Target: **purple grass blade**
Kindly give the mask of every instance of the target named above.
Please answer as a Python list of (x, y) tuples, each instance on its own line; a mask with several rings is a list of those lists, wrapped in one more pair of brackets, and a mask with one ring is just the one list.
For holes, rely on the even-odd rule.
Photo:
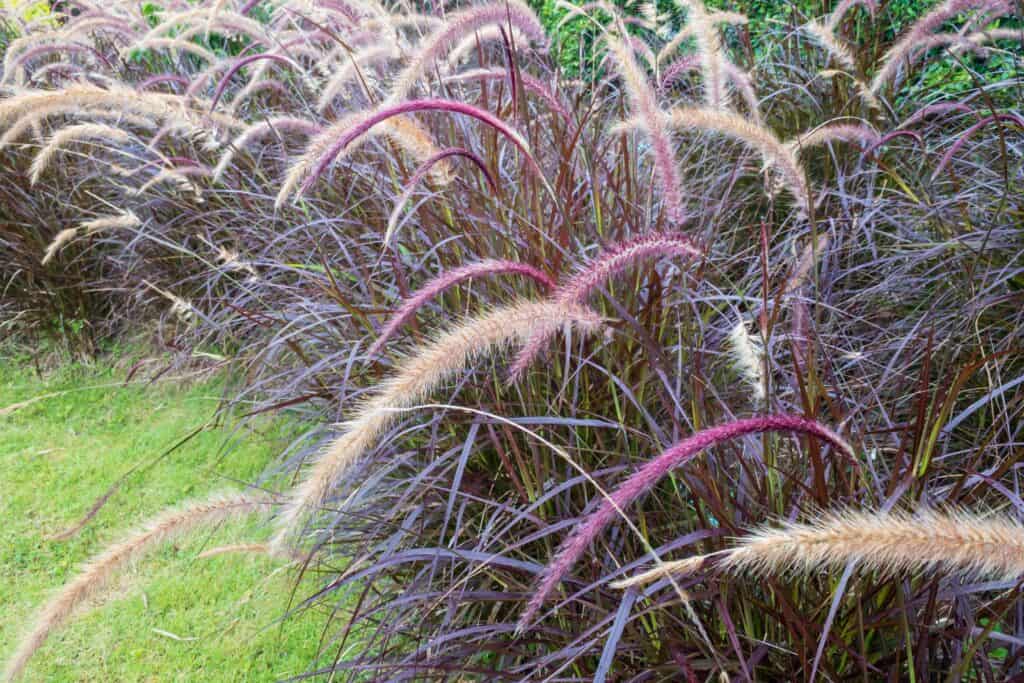
[(630, 505), (649, 491), (670, 471), (692, 459), (705, 449), (746, 435), (769, 432), (799, 433), (815, 436), (827, 442), (853, 460), (853, 449), (835, 432), (815, 421), (800, 416), (780, 414), (748, 418), (705, 429), (677, 443), (644, 465), (608, 497), (589, 515), (565, 541), (553, 560), (547, 566), (536, 590), (519, 622), (519, 633), (526, 630), (548, 596), (605, 528)]

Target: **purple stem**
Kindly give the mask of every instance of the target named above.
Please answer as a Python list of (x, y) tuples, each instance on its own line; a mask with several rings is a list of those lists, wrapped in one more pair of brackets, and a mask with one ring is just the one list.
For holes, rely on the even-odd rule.
[(270, 59), (275, 61), (292, 67), (297, 69), (300, 67), (292, 60), (283, 56), (271, 53), (263, 53), (255, 55), (251, 55), (238, 60), (231, 66), (218, 83), (210, 107), (210, 112), (212, 112), (216, 106), (224, 92), (231, 77), (242, 68), (253, 62), (264, 59)]
[(507, 138), (521, 150), (539, 175), (543, 174), (530, 152), (525, 141), (511, 128), (501, 120), (483, 109), (464, 103), (440, 99), (420, 99), (384, 107), (372, 113), (365, 119), (345, 132), (321, 157), (310, 176), (299, 191), (300, 195), (307, 192), (333, 161), (346, 147), (377, 124), (395, 116), (421, 111), (446, 111), (470, 116), (494, 128)]
[(377, 354), (389, 338), (396, 332), (427, 302), (451, 287), (464, 281), (476, 277), (503, 274), (516, 274), (525, 276), (534, 280), (549, 292), (555, 285), (554, 281), (546, 274), (530, 265), (514, 261), (488, 259), (446, 272), (430, 280), (426, 285), (409, 296), (383, 328), (380, 335), (368, 351), (368, 356), (372, 357)]
[(1000, 113), (989, 116), (979, 121), (966, 130), (960, 138), (954, 143), (943, 157), (932, 176), (933, 181), (937, 178), (944, 168), (950, 163), (957, 152), (967, 141), (972, 135), (983, 127), (991, 123), (998, 121), (1002, 121), (1016, 124), (1020, 128), (1024, 129), (1024, 118), (1014, 114), (1004, 114)]
[(159, 74), (150, 77), (139, 83), (136, 88), (138, 90), (146, 90), (155, 85), (169, 82), (181, 84), (186, 89), (190, 83), (188, 78), (175, 74)]
[(643, 466), (599, 505), (575, 530), (565, 541), (557, 554), (544, 570), (540, 582), (518, 624), (518, 633), (524, 632), (543, 605), (544, 601), (606, 527), (635, 501), (648, 492), (670, 471), (690, 460), (705, 449), (746, 435), (768, 432), (782, 432), (812, 435), (824, 440), (850, 458), (855, 458), (852, 448), (835, 432), (815, 421), (799, 416), (782, 414), (748, 418), (705, 429), (677, 443)]

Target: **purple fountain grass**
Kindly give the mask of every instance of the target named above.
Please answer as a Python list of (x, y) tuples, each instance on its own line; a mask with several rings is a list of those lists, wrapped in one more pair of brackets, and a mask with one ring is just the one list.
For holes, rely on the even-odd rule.
[(367, 352), (368, 358), (376, 355), (392, 335), (396, 332), (426, 303), (450, 288), (472, 278), (503, 274), (515, 274), (531, 278), (548, 292), (555, 287), (554, 281), (546, 274), (530, 265), (515, 261), (492, 259), (488, 259), (450, 270), (434, 278), (421, 288), (409, 296), (383, 328), (380, 334)]
[[(730, 61), (723, 61), (722, 67), (728, 80), (733, 84), (742, 97), (746, 105), (752, 120), (759, 125), (763, 124), (760, 108), (760, 104), (748, 73)], [(699, 69), (701, 65), (699, 55), (687, 55), (670, 63), (663, 73), (659, 85), (659, 90), (664, 94), (673, 83), (689, 72)]]
[(181, 75), (170, 73), (153, 75), (140, 82), (136, 87), (137, 90), (144, 91), (161, 84), (166, 83), (175, 83), (182, 86), (182, 88), (187, 88), (190, 84), (191, 80)]
[(291, 59), (274, 53), (263, 53), (244, 57), (237, 60), (225, 73), (217, 84), (208, 110), (212, 112), (220, 100), (231, 78), (240, 70), (251, 63), (262, 60), (271, 60), (275, 62), (289, 66), (294, 69), (301, 70), (301, 67)]
[(895, 77), (901, 65), (916, 52), (929, 45), (927, 39), (944, 23), (959, 14), (975, 10), (987, 12), (990, 20), (1012, 11), (1011, 3), (1006, 0), (947, 0), (916, 22), (882, 57), (881, 65), (870, 85), (870, 91), (876, 94)]
[[(676, 129), (696, 129), (718, 134), (744, 143), (757, 151), (779, 172), (787, 188), (806, 215), (810, 215), (813, 204), (811, 193), (804, 170), (792, 150), (780, 141), (772, 130), (731, 111), (706, 107), (680, 107), (671, 110), (664, 118), (667, 124)], [(618, 125), (616, 129), (623, 130), (644, 125), (635, 119)]]
[(424, 111), (445, 111), (470, 116), (492, 127), (518, 147), (538, 174), (542, 176), (541, 169), (532, 155), (527, 141), (516, 131), (500, 119), (489, 112), (469, 104), (444, 99), (427, 99), (409, 101), (394, 105), (386, 106), (365, 113), (354, 120), (345, 122), (345, 129), (340, 131), (333, 127), (324, 132), (323, 136), (338, 135), (319, 157), (313, 165), (308, 178), (299, 190), (299, 194), (306, 193), (340, 153), (378, 124), (394, 117)]
[(647, 493), (671, 470), (689, 461), (705, 449), (746, 435), (770, 432), (778, 432), (810, 435), (827, 442), (851, 459), (855, 458), (853, 448), (835, 432), (815, 421), (801, 416), (781, 414), (748, 418), (705, 429), (677, 443), (643, 466), (632, 475), (577, 526), (545, 569), (535, 591), (518, 623), (518, 630), (521, 634), (528, 628), (546, 599), (605, 528), (639, 498)]
[(836, 141), (861, 143), (867, 146), (874, 145), (880, 138), (879, 133), (869, 126), (861, 124), (834, 123), (820, 126), (802, 134), (785, 143), (797, 156), (808, 149)]
[(1024, 573), (1024, 526), (1012, 517), (981, 515), (959, 508), (942, 510), (926, 509), (912, 513), (903, 511), (892, 512), (847, 510), (829, 511), (804, 524), (782, 519), (778, 526), (763, 525), (725, 550), (667, 563), (618, 582), (612, 587), (619, 588), (648, 584), (670, 575), (685, 574), (699, 569), (710, 560), (715, 559), (715, 569), (752, 576), (809, 574), (826, 570), (837, 570), (854, 563), (863, 571), (875, 572), (885, 578), (913, 572), (954, 573), (967, 578), (993, 578), (1014, 582)]
[(555, 298), (569, 303), (584, 304), (591, 294), (608, 281), (639, 261), (649, 258), (696, 258), (703, 255), (702, 250), (698, 248), (688, 236), (682, 233), (664, 232), (652, 232), (622, 243), (615, 244), (604, 250), (602, 254), (559, 287), (554, 294)]
[[(597, 258), (557, 288), (552, 294), (553, 300), (582, 306), (592, 293), (612, 278), (637, 262), (649, 258), (698, 258), (704, 253), (683, 233), (652, 232), (626, 242), (612, 245)], [(528, 339), (509, 368), (509, 381), (516, 382), (550, 340), (546, 337), (538, 334)]]
[(976, 120), (980, 120), (982, 117), (978, 112), (962, 102), (939, 102), (922, 107), (913, 113), (900, 124), (901, 127), (907, 127), (928, 117), (939, 114), (944, 114), (950, 111), (955, 111), (973, 116)]
[(86, 564), (78, 575), (57, 592), (38, 614), (34, 626), (20, 642), (16, 651), (7, 662), (4, 674), (5, 681), (13, 681), (20, 677), (32, 656), (44, 643), (52, 632), (60, 627), (86, 600), (100, 591), (117, 571), (131, 561), (141, 558), (160, 543), (180, 536), (195, 528), (254, 513), (266, 509), (272, 501), (264, 495), (242, 494), (219, 494), (194, 502), (181, 508), (164, 511), (139, 531), (110, 546)]
[(1019, 128), (1024, 129), (1024, 117), (1010, 113), (998, 113), (986, 117), (974, 124), (962, 134), (943, 156), (932, 175), (932, 180), (935, 180), (952, 160), (955, 155), (978, 130), (992, 123), (999, 122), (1003, 122), (1015, 124)]
[(625, 92), (631, 108), (643, 131), (649, 136), (654, 157), (655, 172), (661, 187), (668, 217), (671, 222), (678, 224), (686, 222), (687, 218), (683, 203), (682, 184), (671, 138), (664, 122), (664, 116), (657, 103), (657, 98), (646, 76), (636, 60), (633, 50), (613, 35), (605, 35), (605, 41), (609, 49), (609, 53), (623, 80)]
[(507, 26), (517, 28), (527, 37), (542, 43), (546, 42), (546, 34), (543, 27), (532, 10), (519, 0), (501, 0), (501, 1), (469, 8), (451, 15), (448, 20), (422, 41), (421, 47), (406, 67), (396, 78), (391, 87), (388, 102), (394, 104), (404, 99), (417, 81), (444, 52), (457, 41), (488, 25)]
[[(424, 161), (415, 171), (406, 184), (390, 215), (383, 242), (385, 248), (390, 245), (391, 240), (398, 226), (398, 221), (402, 210), (411, 197), (417, 186), (432, 170), (437, 163), (454, 156), (461, 156), (467, 158), (478, 167), (493, 192), (498, 193), (498, 187), (494, 178), (484, 162), (478, 155), (465, 149), (452, 147), (442, 150)], [(449, 171), (446, 169), (441, 172), (447, 177)]]

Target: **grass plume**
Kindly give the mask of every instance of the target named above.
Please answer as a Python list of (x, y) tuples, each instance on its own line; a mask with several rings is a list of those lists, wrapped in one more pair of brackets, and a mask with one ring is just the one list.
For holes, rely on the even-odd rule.
[(801, 523), (784, 521), (779, 525), (762, 527), (739, 539), (734, 547), (715, 553), (667, 563), (615, 584), (619, 588), (648, 584), (667, 576), (690, 573), (714, 557), (716, 568), (728, 572), (756, 575), (805, 574), (837, 570), (852, 562), (861, 570), (891, 576), (917, 572), (958, 574), (969, 577), (1014, 580), (1024, 574), (1024, 528), (1019, 521), (1008, 517), (984, 516), (954, 508), (946, 510), (925, 510), (913, 513), (845, 510), (827, 513), (809, 522)]
[(82, 603), (99, 592), (116, 572), (130, 562), (143, 556), (157, 545), (201, 526), (213, 524), (238, 516), (251, 514), (267, 504), (268, 499), (252, 494), (221, 494), (187, 504), (180, 508), (163, 512), (137, 532), (114, 544), (88, 562), (77, 576), (57, 593), (38, 614), (34, 626), (18, 645), (15, 652), (6, 664), (4, 678), (8, 681), (18, 680), (32, 656), (44, 643), (51, 633), (64, 624)]
[(323, 503), (348, 470), (373, 444), (379, 436), (396, 418), (395, 410), (413, 405), (447, 379), (466, 367), (476, 358), (517, 341), (524, 342), (533, 335), (576, 326), (586, 334), (601, 327), (602, 319), (591, 311), (583, 307), (548, 301), (539, 302), (521, 301), (491, 311), (472, 318), (441, 334), (403, 359), (392, 376), (380, 384), (372, 398), (366, 401), (346, 424), (344, 433), (321, 454), (306, 477), (290, 495), (286, 506), (278, 521), (278, 533), (274, 541), (275, 547), (283, 547), (289, 535), (295, 532), (305, 514)]
[(545, 273), (527, 264), (514, 261), (491, 259), (486, 259), (449, 270), (434, 278), (421, 288), (409, 296), (385, 325), (377, 338), (367, 352), (367, 356), (374, 356), (381, 350), (386, 342), (427, 302), (435, 298), (448, 289), (467, 280), (478, 277), (505, 274), (516, 274), (530, 278), (549, 292), (556, 284)]

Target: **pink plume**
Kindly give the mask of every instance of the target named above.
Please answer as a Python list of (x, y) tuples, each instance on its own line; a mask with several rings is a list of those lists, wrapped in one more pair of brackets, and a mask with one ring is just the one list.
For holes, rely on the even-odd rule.
[[(688, 237), (681, 233), (652, 232), (635, 239), (609, 247), (595, 260), (555, 290), (553, 297), (562, 302), (582, 305), (592, 293), (610, 279), (638, 261), (648, 258), (669, 258), (674, 257), (693, 258), (701, 256), (702, 252)], [(547, 344), (547, 337), (533, 337), (527, 342), (514, 359), (509, 371), (510, 381), (516, 381)]]

